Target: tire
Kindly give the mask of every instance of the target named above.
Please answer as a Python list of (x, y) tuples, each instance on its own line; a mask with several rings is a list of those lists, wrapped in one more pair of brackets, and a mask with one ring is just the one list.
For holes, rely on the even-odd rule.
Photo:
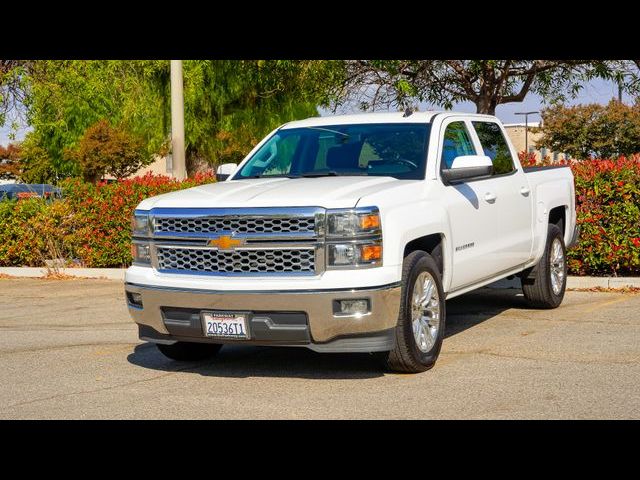
[[(443, 292), (440, 272), (434, 259), (424, 251), (416, 251), (408, 255), (404, 260), (403, 267), (400, 310), (396, 330), (394, 348), (389, 352), (384, 352), (382, 357), (388, 369), (396, 372), (415, 373), (423, 372), (433, 367), (439, 355), (445, 331), (445, 297)], [(433, 292), (427, 304), (423, 302), (421, 308), (414, 304), (414, 291), (419, 288), (429, 287), (428, 280), (432, 283)], [(419, 333), (424, 334), (419, 341), (413, 331), (416, 325), (420, 325)], [(414, 319), (422, 318), (414, 325)]]
[(525, 297), (531, 306), (535, 308), (548, 309), (556, 308), (562, 303), (566, 287), (567, 273), (566, 250), (561, 230), (554, 224), (549, 224), (546, 243), (544, 253), (538, 264), (524, 272), (521, 277), (522, 289)]
[(169, 345), (163, 344), (156, 344), (159, 351), (168, 358), (179, 361), (192, 361), (201, 360), (214, 357), (223, 346), (220, 344), (198, 343), (192, 342), (178, 342)]

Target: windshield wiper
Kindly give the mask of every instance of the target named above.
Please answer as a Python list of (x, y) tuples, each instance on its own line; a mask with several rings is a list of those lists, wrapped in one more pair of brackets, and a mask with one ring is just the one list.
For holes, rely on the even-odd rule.
[(243, 178), (247, 178), (257, 179), (261, 178), (300, 178), (300, 176), (298, 175), (284, 174), (271, 175), (258, 174)]
[(363, 172), (338, 172), (331, 170), (330, 171), (318, 172), (308, 172), (300, 174), (300, 177), (309, 178), (319, 177), (336, 176), (368, 176), (367, 172), (363, 171)]
[(338, 176), (338, 173), (334, 171), (330, 170), (331, 171), (317, 172), (307, 172), (300, 174), (300, 177), (311, 178), (315, 177), (334, 176)]

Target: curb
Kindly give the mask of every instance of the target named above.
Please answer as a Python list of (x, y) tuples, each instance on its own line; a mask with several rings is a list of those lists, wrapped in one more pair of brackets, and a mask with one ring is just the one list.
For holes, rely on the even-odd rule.
[[(568, 276), (567, 281), (567, 289), (574, 289), (598, 288), (609, 289), (619, 289), (627, 287), (631, 287), (640, 288), (640, 277), (588, 277)], [(65, 275), (90, 278), (99, 278), (123, 281), (126, 269), (122, 268), (63, 268), (58, 271)], [(34, 278), (38, 278), (47, 276), (47, 272), (46, 268), (40, 267), (0, 267), (0, 275), (5, 274), (13, 277)], [(510, 280), (503, 279), (488, 285), (486, 288), (505, 289), (521, 288), (519, 279), (515, 278)]]
[[(567, 289), (585, 289), (592, 288), (615, 289), (620, 289), (629, 287), (640, 288), (640, 277), (589, 277), (567, 276)], [(506, 289), (521, 288), (520, 280), (515, 278), (510, 280), (504, 279), (493, 283), (487, 286), (487, 288), (502, 289)]]
[[(58, 273), (70, 276), (101, 279), (117, 280), (124, 281), (124, 274), (126, 269), (122, 268), (59, 268)], [(43, 267), (0, 267), (0, 275), (3, 274), (15, 277), (30, 278), (39, 278), (47, 276), (47, 269)]]

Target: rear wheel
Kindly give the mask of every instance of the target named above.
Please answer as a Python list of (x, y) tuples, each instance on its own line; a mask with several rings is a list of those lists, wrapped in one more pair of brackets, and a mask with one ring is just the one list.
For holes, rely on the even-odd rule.
[(394, 371), (412, 373), (423, 372), (433, 367), (439, 355), (444, 336), (445, 324), (445, 299), (442, 287), (440, 273), (434, 259), (424, 251), (416, 251), (407, 256), (404, 261), (400, 311), (396, 331), (394, 348), (389, 352), (385, 352), (383, 358), (388, 368)]
[(222, 347), (222, 344), (214, 344), (190, 342), (177, 342), (173, 344), (156, 344), (159, 351), (168, 358), (179, 361), (192, 361), (201, 360), (213, 357), (217, 354)]
[(565, 293), (567, 276), (566, 251), (561, 230), (555, 224), (550, 224), (548, 229), (547, 240), (544, 253), (538, 264), (523, 273), (521, 279), (524, 296), (533, 307), (550, 309), (558, 307), (562, 301)]

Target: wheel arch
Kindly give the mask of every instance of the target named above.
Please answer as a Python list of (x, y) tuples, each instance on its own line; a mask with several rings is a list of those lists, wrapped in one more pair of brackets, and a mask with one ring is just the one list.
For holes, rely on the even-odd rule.
[(447, 285), (446, 280), (448, 280), (450, 269), (450, 264), (447, 257), (448, 253), (448, 249), (446, 245), (446, 237), (444, 232), (437, 232), (416, 237), (407, 241), (404, 246), (403, 253), (403, 258), (406, 258), (412, 252), (421, 250), (431, 255), (434, 259), (437, 265), (441, 275), (443, 287)]
[(548, 220), (548, 224), (555, 224), (560, 230), (563, 238), (566, 238), (566, 226), (567, 228), (566, 216), (568, 205), (560, 205), (553, 208), (549, 211)]

